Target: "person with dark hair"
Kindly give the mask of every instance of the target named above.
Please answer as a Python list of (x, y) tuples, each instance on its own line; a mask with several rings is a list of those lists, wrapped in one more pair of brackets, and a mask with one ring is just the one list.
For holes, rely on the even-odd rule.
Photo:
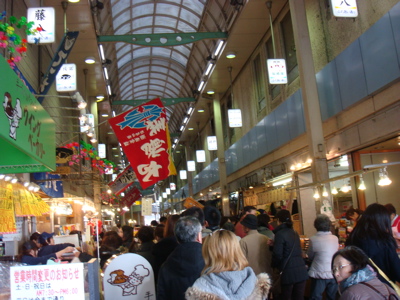
[(270, 219), (270, 217), (266, 214), (259, 214), (257, 217), (258, 226), (257, 231), (261, 234), (262, 234), (266, 236), (270, 239), (273, 240), (274, 238), (274, 234), (269, 225)]
[(159, 224), (159, 226), (158, 224), (154, 230), (154, 238), (157, 243), (164, 238), (164, 228), (165, 226), (163, 224)]
[(167, 221), (167, 217), (163, 216), (161, 218), (160, 216), (159, 223), (164, 225), (165, 226)]
[(385, 205), (385, 207), (388, 211), (390, 215), (392, 231), (394, 239), (395, 238), (398, 248), (400, 248), (400, 217), (397, 215), (395, 207), (390, 203), (389, 203)]
[(106, 232), (103, 239), (99, 250), (100, 254), (100, 266), (102, 269), (107, 260), (115, 254), (119, 254), (125, 252), (125, 251), (124, 247), (121, 247), (123, 243), (123, 241), (116, 231), (111, 230)]
[(124, 225), (120, 228), (122, 229), (122, 234), (123, 246), (129, 249), (133, 241), (133, 227), (132, 227), (128, 225)]
[(235, 228), (235, 234), (240, 237), (242, 238), (247, 235), (246, 234), (243, 229), (243, 226), (241, 225), (241, 221), (249, 214), (256, 216), (257, 211), (256, 207), (252, 206), (245, 206), (243, 209), (242, 215), (239, 221), (239, 222), (236, 223)]
[[(294, 231), (290, 213), (288, 210), (282, 209), (275, 214), (278, 219), (278, 226), (274, 231), (275, 236), (272, 257), (272, 267), (278, 269), (281, 274), (281, 284), (280, 299), (299, 299), (303, 300), (306, 284), (308, 277), (307, 271), (304, 260), (299, 236), (296, 231)], [(274, 291), (275, 295), (278, 291)]]
[(388, 299), (399, 299), (393, 289), (379, 280), (376, 276), (376, 271), (369, 263), (368, 256), (360, 249), (354, 246), (348, 246), (336, 252), (333, 256), (331, 264), (332, 273), (334, 277), (339, 285), (339, 291), (341, 294), (340, 300), (346, 300), (361, 299), (365, 300)]
[(164, 228), (164, 238), (157, 243), (153, 246), (152, 254), (154, 255), (155, 259), (154, 273), (157, 274), (162, 264), (166, 261), (167, 257), (171, 254), (178, 245), (178, 243), (174, 234), (174, 228), (176, 223), (180, 217), (180, 216), (176, 214), (174, 215), (169, 215), (167, 219), (166, 225)]
[(152, 220), (150, 224), (151, 226), (155, 227), (159, 224), (156, 220)]
[(337, 284), (331, 272), (331, 263), (333, 254), (339, 249), (339, 244), (338, 237), (332, 234), (331, 231), (332, 223), (328, 216), (324, 214), (319, 214), (314, 221), (314, 226), (317, 231), (316, 235), (310, 237), (310, 241), (307, 253), (308, 257), (312, 262), (308, 273), (311, 279), (311, 284), (310, 299), (315, 300), (321, 300), (323, 299), (322, 295), (325, 290), (327, 300), (336, 300)]
[(363, 212), (362, 210), (354, 208), (352, 205), (346, 212), (346, 219), (352, 221), (354, 225), (355, 226), (361, 217)]
[[(56, 252), (52, 253), (39, 257), (38, 256), (38, 252), (39, 248), (33, 240), (29, 240), (22, 245), (19, 255), (19, 260), (23, 263), (30, 265), (47, 264), (48, 259), (60, 259), (64, 253), (72, 253), (74, 250), (74, 248), (70, 246)], [(80, 255), (78, 251), (75, 255), (76, 256)]]
[(204, 224), (206, 228), (212, 231), (214, 231), (220, 228), (219, 226), (220, 224), (221, 218), (221, 214), (219, 210), (214, 206), (210, 205), (208, 205), (203, 208), (203, 209), (205, 221), (205, 224)]
[[(139, 230), (137, 236), (140, 242), (140, 245), (138, 249), (135, 253), (144, 257), (151, 265), (153, 269), (153, 271), (155, 275), (155, 276), (159, 273), (155, 273), (156, 265), (155, 258), (153, 254), (152, 254), (154, 243), (153, 241), (154, 237), (154, 231), (153, 227), (149, 226), (142, 226)], [(157, 277), (155, 277), (155, 281), (157, 281)]]
[[(356, 246), (363, 250), (366, 254), (393, 282), (400, 282), (400, 260), (396, 252), (397, 244), (392, 234), (390, 216), (386, 208), (382, 204), (374, 203), (369, 205), (366, 209), (346, 241), (346, 246)], [(378, 275), (378, 278), (385, 283), (388, 283), (382, 276)]]
[(179, 244), (167, 259), (160, 269), (158, 278), (157, 289), (157, 300), (167, 300), (171, 299), (178, 300), (185, 300), (185, 291), (199, 278), (204, 267), (204, 260), (202, 254), (202, 235), (201, 233), (202, 227), (197, 218), (190, 216), (185, 217), (181, 217), (176, 223), (174, 232)]
[(40, 257), (55, 253), (60, 251), (68, 247), (75, 247), (75, 245), (70, 243), (54, 244), (54, 233), (50, 233), (44, 232), (40, 234), (36, 232), (31, 235), (30, 240), (34, 242), (36, 245), (38, 249), (37, 256)]

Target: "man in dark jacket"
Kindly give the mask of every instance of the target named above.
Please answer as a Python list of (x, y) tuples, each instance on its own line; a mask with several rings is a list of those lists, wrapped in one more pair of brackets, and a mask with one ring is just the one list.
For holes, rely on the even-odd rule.
[(198, 219), (190, 216), (179, 218), (176, 224), (174, 232), (179, 244), (169, 256), (165, 262), (161, 267), (159, 273), (157, 287), (157, 300), (164, 300), (175, 299), (173, 300), (185, 299), (185, 291), (199, 278), (204, 267), (204, 261), (202, 255), (202, 233), (201, 235), (202, 227)]

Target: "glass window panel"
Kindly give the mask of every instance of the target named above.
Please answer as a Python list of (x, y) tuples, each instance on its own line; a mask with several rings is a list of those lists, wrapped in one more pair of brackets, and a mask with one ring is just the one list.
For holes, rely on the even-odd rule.
[(154, 55), (161, 56), (169, 58), (171, 55), (171, 49), (167, 48), (158, 47), (154, 47), (152, 50), (153, 52), (152, 54)]
[(186, 21), (186, 22), (190, 27), (190, 24), (195, 31), (197, 29), (200, 20), (199, 15), (197, 15), (190, 11), (183, 9), (181, 12), (180, 17), (181, 19)]
[[(168, 27), (175, 28), (176, 26), (177, 20), (175, 17), (157, 16), (158, 17), (154, 19), (154, 25), (157, 26)], [(170, 16), (175, 16), (173, 15), (172, 15)]]
[(284, 46), (288, 76), (288, 81), (290, 82), (298, 76), (297, 60), (296, 55), (296, 50), (294, 38), (294, 35), (290, 13), (288, 13), (284, 18), (281, 23), (283, 38), (284, 42)]

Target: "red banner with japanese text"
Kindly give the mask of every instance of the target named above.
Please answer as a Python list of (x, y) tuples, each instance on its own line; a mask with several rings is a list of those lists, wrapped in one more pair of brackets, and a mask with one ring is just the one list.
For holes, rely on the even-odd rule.
[(171, 144), (169, 134), (165, 109), (159, 97), (110, 119), (109, 122), (113, 129), (131, 165), (142, 188), (144, 189), (171, 175), (176, 175), (176, 170), (170, 155), (170, 148)]

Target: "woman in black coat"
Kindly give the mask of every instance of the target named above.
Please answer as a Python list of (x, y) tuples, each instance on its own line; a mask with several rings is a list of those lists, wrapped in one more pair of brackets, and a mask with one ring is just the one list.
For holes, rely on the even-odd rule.
[[(382, 204), (374, 203), (368, 206), (357, 223), (346, 242), (346, 246), (356, 246), (362, 249), (373, 262), (394, 282), (400, 282), (400, 260), (396, 252), (397, 245), (392, 233), (390, 215), (386, 208)], [(385, 283), (389, 283), (381, 277), (378, 273), (378, 278)]]
[(295, 299), (303, 300), (308, 275), (301, 248), (299, 235), (294, 231), (290, 213), (288, 210), (281, 209), (276, 215), (278, 219), (278, 227), (273, 231), (275, 235), (272, 258), (272, 267), (277, 269), (282, 273), (280, 281), (281, 292), (279, 298), (284, 300)]

